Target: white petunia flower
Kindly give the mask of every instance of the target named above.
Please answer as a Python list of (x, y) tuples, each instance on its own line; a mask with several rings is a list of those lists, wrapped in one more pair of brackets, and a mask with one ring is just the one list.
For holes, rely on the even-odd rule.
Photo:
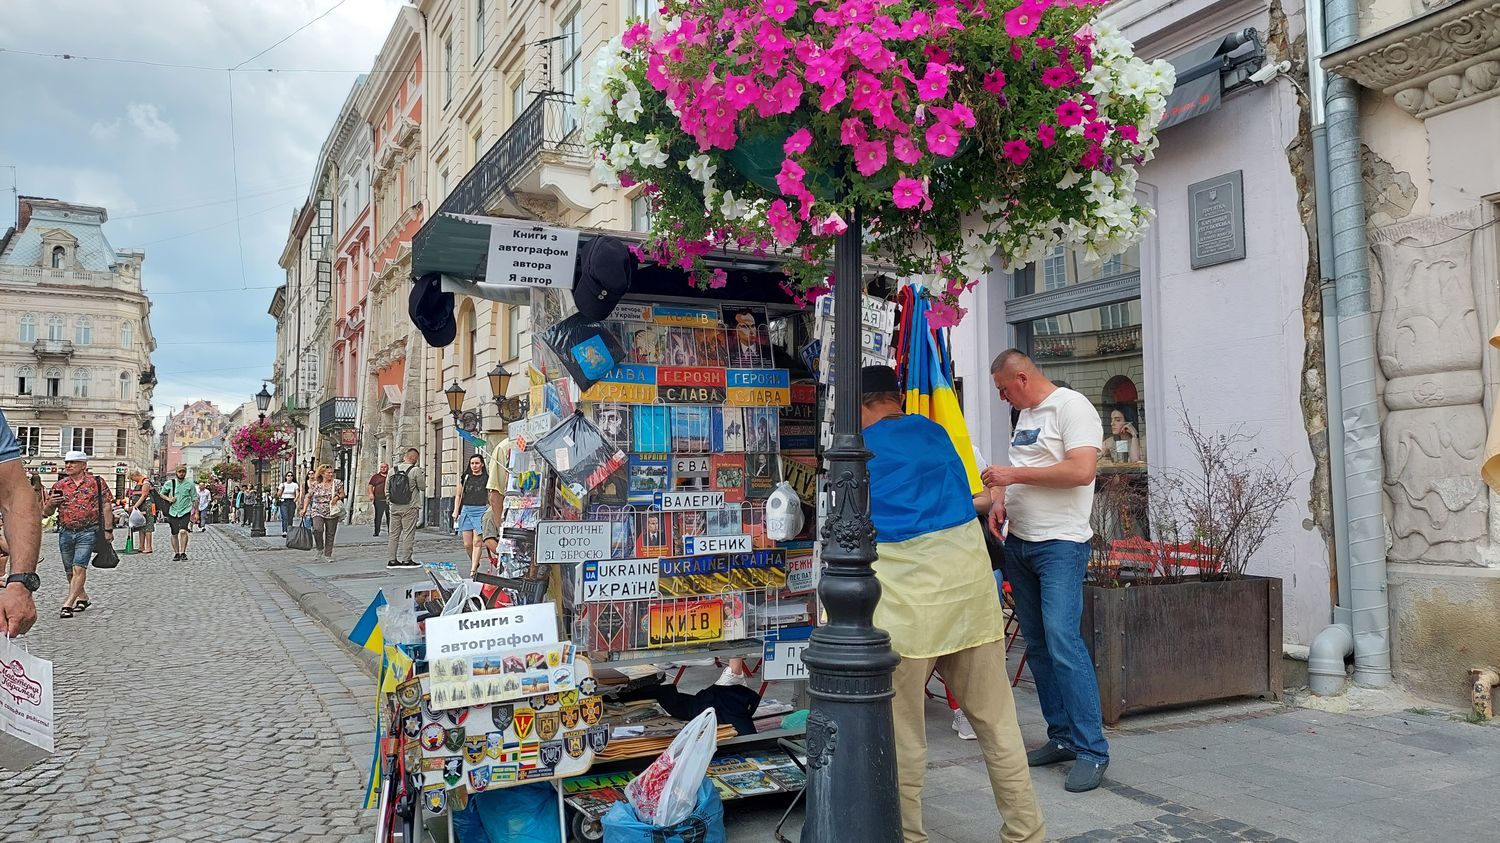
[(684, 167), (692, 178), (706, 184), (711, 184), (717, 169), (708, 155), (696, 154), (687, 158)]
[(658, 139), (654, 136), (648, 136), (646, 141), (634, 144), (632, 148), (632, 153), (635, 158), (644, 168), (661, 168), (667, 164), (669, 157), (665, 151), (661, 149)]
[(625, 80), (625, 92), (619, 99), (615, 106), (617, 113), (621, 119), (628, 123), (636, 123), (643, 111), (640, 92), (631, 81)]

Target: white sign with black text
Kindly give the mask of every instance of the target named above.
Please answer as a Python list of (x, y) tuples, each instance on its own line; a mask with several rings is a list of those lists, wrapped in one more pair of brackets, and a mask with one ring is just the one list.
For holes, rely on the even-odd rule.
[(537, 225), (529, 222), (482, 218), (491, 228), (485, 280), (489, 283), (550, 289), (573, 289), (578, 240), (578, 230)]
[(751, 536), (742, 534), (726, 536), (683, 536), (684, 554), (688, 556), (716, 554), (750, 553), (753, 549)]
[(425, 624), (428, 659), (470, 655), (481, 655), (531, 646), (558, 642), (556, 607), (552, 602), (428, 618)]
[(658, 581), (659, 559), (653, 558), (587, 561), (579, 568), (580, 588), (583, 602), (598, 602), (651, 599), (659, 597)]
[(725, 497), (724, 492), (692, 491), (686, 492), (658, 492), (655, 496), (658, 507), (663, 511), (717, 510), (723, 508), (725, 504)]
[(762, 672), (762, 678), (766, 681), (791, 680), (808, 679), (807, 667), (802, 663), (802, 653), (810, 643), (806, 639), (795, 641), (766, 642)]
[(606, 521), (593, 522), (579, 521), (542, 521), (537, 524), (535, 560), (538, 564), (568, 564), (609, 558), (611, 554), (611, 523)]

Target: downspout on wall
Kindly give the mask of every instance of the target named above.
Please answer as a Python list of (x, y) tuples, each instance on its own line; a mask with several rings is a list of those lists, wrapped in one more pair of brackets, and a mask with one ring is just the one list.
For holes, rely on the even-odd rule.
[[(1350, 613), (1355, 657), (1355, 683), (1380, 688), (1390, 683), (1390, 629), (1382, 492), (1382, 463), (1376, 381), (1376, 355), (1361, 156), (1358, 85), (1354, 80), (1336, 75), (1328, 78), (1325, 96), (1328, 194), (1331, 244), (1336, 293), (1338, 343), (1336, 356), (1342, 411), (1336, 423), (1342, 428), (1345, 522), (1347, 526)], [(1359, 40), (1357, 0), (1322, 0), (1327, 51), (1336, 51)]]

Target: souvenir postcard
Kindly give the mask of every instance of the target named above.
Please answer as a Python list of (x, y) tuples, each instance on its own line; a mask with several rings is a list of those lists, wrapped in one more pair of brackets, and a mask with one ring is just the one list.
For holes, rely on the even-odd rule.
[(666, 452), (671, 450), (671, 445), (669, 408), (664, 406), (640, 405), (633, 407), (633, 427), (634, 451), (639, 453), (658, 452)]
[(767, 313), (764, 307), (744, 305), (727, 305), (721, 310), (726, 333), (729, 366), (735, 368), (764, 368), (772, 365)]
[(713, 420), (712, 408), (699, 406), (670, 407), (671, 427), (671, 451), (692, 454), (707, 454), (711, 451)]
[(737, 503), (728, 505), (718, 510), (705, 511), (706, 525), (705, 535), (714, 536), (725, 536), (740, 535), (745, 533), (743, 517), (743, 506)]
[(629, 482), (628, 503), (640, 506), (652, 505), (655, 493), (670, 490), (670, 459), (668, 453), (653, 453), (633, 454), (629, 455)]
[(710, 490), (725, 492), (725, 502), (738, 502), (744, 500), (746, 484), (746, 466), (744, 454), (716, 454), (711, 457), (709, 485)]
[(672, 535), (670, 514), (652, 510), (638, 515), (640, 525), (636, 540), (636, 556), (640, 558), (655, 557), (672, 553)]
[(629, 472), (628, 464), (611, 474), (597, 487), (589, 494), (589, 502), (593, 504), (612, 506), (623, 506), (629, 502)]
[(621, 345), (624, 350), (626, 362), (636, 364), (658, 365), (662, 363), (666, 344), (666, 329), (660, 325), (632, 322), (616, 323), (620, 332)]
[(778, 792), (782, 790), (763, 771), (756, 771), (736, 772), (723, 774), (717, 778), (728, 785), (740, 795), (747, 796)]
[(779, 476), (775, 453), (760, 452), (746, 454), (747, 478), (746, 496), (751, 499), (766, 499), (773, 490)]
[(700, 365), (696, 332), (693, 328), (674, 327), (666, 329), (666, 346), (662, 364), (671, 367), (692, 367)]
[(720, 420), (719, 427), (719, 451), (727, 453), (743, 453), (746, 449), (745, 409), (737, 407), (725, 407), (718, 410), (717, 415)]
[(707, 513), (703, 511), (685, 511), (674, 513), (675, 521), (675, 546), (680, 547), (685, 537), (706, 535), (707, 529)]
[(673, 455), (672, 460), (672, 491), (697, 491), (709, 489), (711, 458), (708, 454), (683, 456)]
[(779, 412), (775, 407), (744, 408), (745, 440), (745, 451), (775, 452), (780, 450), (780, 423)]
[(728, 355), (725, 331), (719, 327), (694, 329), (696, 337), (699, 361), (697, 365), (712, 367), (728, 367)]
[(610, 558), (628, 558), (633, 555), (634, 549), (633, 527), (636, 513), (632, 507), (594, 504), (590, 508), (589, 519), (596, 522), (608, 522), (610, 526)]
[(632, 409), (629, 405), (600, 403), (594, 406), (594, 422), (608, 443), (618, 449), (625, 451), (634, 450), (634, 441), (632, 435)]

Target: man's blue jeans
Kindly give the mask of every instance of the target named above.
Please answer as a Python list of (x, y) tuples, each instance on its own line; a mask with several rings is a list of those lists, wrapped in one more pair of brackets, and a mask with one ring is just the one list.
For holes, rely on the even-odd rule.
[(60, 526), (58, 534), (59, 550), (65, 573), (74, 568), (88, 568), (93, 553), (98, 527), (92, 526), (76, 530)]
[(1089, 543), (1061, 540), (1030, 542), (1011, 536), (1005, 542), (1005, 577), (1011, 584), (1017, 619), (1026, 642), (1026, 661), (1035, 680), (1041, 710), (1048, 725), (1048, 738), (1076, 752), (1079, 758), (1100, 763), (1108, 761), (1108, 745), (1103, 735), (1098, 685), (1092, 661), (1080, 631), (1083, 602), (1083, 583), (1090, 553)]

